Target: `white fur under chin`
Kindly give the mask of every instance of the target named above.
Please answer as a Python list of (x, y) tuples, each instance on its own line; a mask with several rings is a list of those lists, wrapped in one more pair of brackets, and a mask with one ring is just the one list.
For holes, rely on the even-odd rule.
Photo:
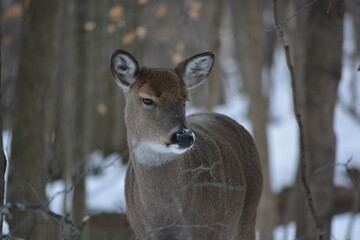
[(172, 160), (179, 155), (184, 153), (192, 148), (183, 149), (179, 148), (178, 145), (173, 144), (169, 145), (152, 142), (142, 142), (136, 141), (132, 143), (133, 145), (133, 149), (135, 156), (135, 160), (139, 162), (147, 165), (156, 166), (160, 165)]

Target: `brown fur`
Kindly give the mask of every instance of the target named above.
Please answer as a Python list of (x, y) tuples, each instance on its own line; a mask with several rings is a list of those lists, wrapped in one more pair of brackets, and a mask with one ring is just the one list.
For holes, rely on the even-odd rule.
[[(235, 239), (250, 240), (255, 239), (255, 232), (256, 210), (260, 199), (262, 186), (262, 176), (258, 153), (252, 138), (244, 128), (233, 120), (223, 115), (214, 113), (204, 113), (196, 114), (185, 117), (185, 108), (183, 104), (188, 97), (186, 85), (181, 76), (184, 63), (181, 63), (176, 71), (168, 69), (155, 69), (145, 68), (139, 69), (136, 81), (126, 93), (127, 104), (125, 112), (125, 117), (128, 129), (128, 136), (130, 156), (126, 179), (126, 189), (127, 215), (137, 239), (176, 240), (193, 240), (198, 239), (205, 240), (231, 240)], [(170, 135), (181, 127), (186, 127), (195, 133), (196, 139), (192, 148), (181, 154), (174, 154), (169, 157), (164, 153), (149, 154), (141, 157), (145, 159), (157, 157), (167, 159), (163, 163), (154, 165), (141, 163), (137, 157), (135, 146), (137, 142), (169, 142)], [(144, 95), (154, 98), (156, 106), (145, 106), (141, 101)]]

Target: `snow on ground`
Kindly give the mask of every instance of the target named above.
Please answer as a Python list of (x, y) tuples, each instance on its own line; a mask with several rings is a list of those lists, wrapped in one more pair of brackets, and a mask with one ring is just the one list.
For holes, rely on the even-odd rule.
[[(126, 209), (124, 187), (127, 165), (123, 163), (121, 156), (118, 154), (114, 153), (107, 156), (103, 156), (102, 152), (97, 150), (90, 155), (89, 163), (87, 168), (86, 187), (86, 204), (90, 213), (103, 212), (112, 212), (123, 213)], [(63, 181), (59, 180), (52, 183), (47, 184), (46, 189), (47, 194), (50, 200), (51, 198), (50, 208), (55, 212), (62, 214), (64, 206), (63, 207), (64, 195), (64, 189), (71, 189), (71, 186), (65, 188)], [(71, 193), (68, 198), (71, 199)], [(92, 173), (94, 172), (99, 172), (96, 174)]]
[[(354, 215), (350, 213), (346, 213), (342, 214), (339, 214), (334, 217), (332, 223), (332, 228), (333, 232), (332, 233), (331, 240), (354, 240), (359, 239), (360, 233), (360, 214)], [(295, 235), (296, 229), (296, 224), (293, 222), (291, 222), (286, 225), (282, 225), (275, 228), (274, 234), (275, 240), (293, 240)]]
[[(99, 175), (91, 176), (86, 179), (87, 195), (87, 206), (91, 209), (100, 209), (107, 212), (125, 212), (126, 208), (125, 201), (125, 195), (124, 190), (126, 167), (127, 165), (123, 163), (121, 156), (117, 154), (111, 154), (106, 156), (103, 163), (99, 166), (102, 166), (103, 170)], [(98, 160), (96, 159), (101, 159), (102, 153), (98, 151), (92, 154), (91, 159)], [(107, 201), (111, 198), (111, 202)]]

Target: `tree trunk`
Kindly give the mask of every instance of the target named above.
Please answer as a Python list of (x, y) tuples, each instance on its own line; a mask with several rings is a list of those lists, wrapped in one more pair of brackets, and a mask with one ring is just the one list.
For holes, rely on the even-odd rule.
[[(51, 138), (53, 99), (53, 69), (54, 51), (55, 21), (57, 6), (57, 1), (35, 0), (30, 3), (29, 11), (26, 12), (23, 35), (22, 51), (19, 66), (19, 70), (15, 88), (14, 119), (12, 137), (8, 200), (12, 203), (39, 204), (47, 206), (47, 199), (45, 193), (45, 185), (48, 179), (47, 171), (48, 159), (51, 153)], [(53, 222), (36, 212), (14, 211), (9, 222), (13, 236), (29, 239), (56, 239), (57, 235)]]
[(74, 104), (74, 135), (74, 159), (72, 173), (72, 183), (74, 186), (72, 206), (72, 215), (74, 223), (78, 226), (81, 226), (83, 218), (85, 217), (86, 211), (85, 192), (86, 194), (85, 177), (85, 170), (87, 161), (91, 146), (92, 138), (93, 117), (92, 112), (93, 80), (89, 75), (91, 67), (89, 63), (91, 55), (92, 57), (91, 51), (94, 51), (85, 29), (86, 21), (90, 18), (87, 14), (87, 10), (90, 4), (87, 0), (77, 0), (75, 3), (75, 20), (77, 28), (75, 37), (76, 55), (75, 63), (76, 67), (75, 77), (76, 81), (74, 86), (76, 93), (76, 101)]
[[(3, 206), (4, 202), (5, 190), (5, 175), (7, 164), (6, 156), (5, 156), (3, 147), (3, 143), (2, 132), (3, 132), (2, 125), (2, 115), (0, 111), (0, 134), (1, 132), (0, 141), (0, 206)], [(2, 63), (1, 52), (1, 48), (0, 49), (0, 106), (1, 104), (1, 90), (2, 78), (1, 71)], [(0, 218), (0, 227), (2, 230), (3, 224), (3, 215), (1, 215)], [(2, 40), (2, 29), (0, 25), (0, 46), (1, 46)], [(0, 237), (2, 240), (3, 235), (1, 230)]]
[[(320, 235), (324, 239), (331, 239), (331, 222), (334, 211), (334, 187), (333, 183), (335, 156), (336, 138), (333, 127), (334, 111), (337, 95), (337, 90), (341, 75), (342, 63), (343, 19), (342, 13), (343, 5), (343, 0), (331, 1), (320, 0), (312, 6), (297, 19), (297, 26), (292, 38), (294, 45), (290, 48), (298, 50), (294, 54), (297, 83), (301, 87), (298, 93), (304, 125), (307, 170), (306, 174), (308, 182), (312, 191), (312, 196), (316, 210), (322, 225), (319, 233), (308, 207), (304, 192), (297, 187), (298, 191), (293, 198), (296, 206), (297, 237), (307, 237), (307, 239), (318, 239)], [(298, 1), (298, 7), (305, 5), (304, 1)], [(297, 185), (301, 184), (298, 179)]]
[(56, 85), (57, 89), (56, 96), (56, 114), (54, 132), (54, 156), (50, 164), (50, 173), (53, 179), (61, 178), (64, 183), (64, 187), (67, 191), (64, 192), (63, 213), (65, 215), (69, 214), (71, 209), (71, 203), (70, 201), (72, 193), (70, 190), (72, 185), (71, 175), (75, 160), (74, 143), (75, 145), (75, 135), (74, 131), (75, 125), (75, 102), (76, 98), (75, 85), (77, 81), (76, 59), (77, 55), (75, 42), (77, 25), (75, 18), (75, 2), (71, 0), (60, 1), (59, 12), (59, 16), (57, 21), (58, 25), (58, 36), (57, 43), (59, 47), (58, 52), (57, 64), (59, 68), (56, 75)]
[(237, 57), (242, 76), (244, 87), (250, 101), (249, 110), (249, 117), (251, 121), (253, 130), (253, 135), (259, 151), (264, 179), (264, 184), (262, 196), (258, 211), (257, 225), (260, 231), (260, 239), (273, 239), (273, 229), (275, 226), (275, 199), (271, 189), (270, 173), (268, 155), (267, 128), (268, 116), (268, 99), (263, 95), (262, 73), (265, 62), (265, 40), (264, 27), (262, 19), (262, 6), (261, 1), (244, 1), (240, 2), (235, 0), (231, 0), (231, 7), (234, 26), (234, 32)]
[(195, 54), (203, 52), (212, 51), (217, 56), (215, 65), (209, 78), (206, 82), (197, 88), (191, 91), (191, 104), (196, 107), (199, 107), (205, 110), (211, 111), (215, 106), (224, 102), (224, 97), (221, 77), (220, 58), (220, 34), (219, 32), (222, 25), (224, 8), (226, 1), (220, 1), (213, 0), (209, 1), (189, 1), (184, 3), (183, 10), (182, 23), (179, 27), (182, 31), (182, 38), (186, 47), (185, 46), (184, 53), (185, 57), (190, 57)]
[(126, 126), (125, 128), (124, 114), (125, 100), (122, 92), (114, 81), (109, 69), (109, 60), (115, 49), (122, 48), (136, 55), (140, 55), (142, 44), (146, 35), (146, 29), (140, 25), (139, 20), (140, 15), (139, 13), (140, 7), (136, 1), (125, 1), (107, 0), (105, 1), (97, 1), (91, 6), (94, 15), (91, 19), (96, 20), (96, 29), (88, 34), (92, 34), (91, 40), (94, 45), (93, 55), (89, 61), (93, 65), (91, 74), (88, 76), (93, 79), (95, 85), (93, 102), (95, 111), (94, 114), (94, 121), (97, 128), (94, 129), (95, 138), (94, 139), (93, 148), (102, 150), (106, 154), (114, 152), (118, 152), (123, 154), (124, 160), (126, 160), (127, 149)]

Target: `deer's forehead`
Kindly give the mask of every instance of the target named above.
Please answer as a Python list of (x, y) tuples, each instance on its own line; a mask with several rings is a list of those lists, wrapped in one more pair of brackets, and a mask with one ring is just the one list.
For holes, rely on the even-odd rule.
[(135, 91), (140, 95), (148, 95), (156, 97), (160, 101), (174, 101), (179, 100), (184, 101), (188, 96), (188, 92), (185, 85), (178, 75), (174, 71), (166, 69), (151, 69), (145, 68), (141, 69), (138, 81), (137, 80)]

